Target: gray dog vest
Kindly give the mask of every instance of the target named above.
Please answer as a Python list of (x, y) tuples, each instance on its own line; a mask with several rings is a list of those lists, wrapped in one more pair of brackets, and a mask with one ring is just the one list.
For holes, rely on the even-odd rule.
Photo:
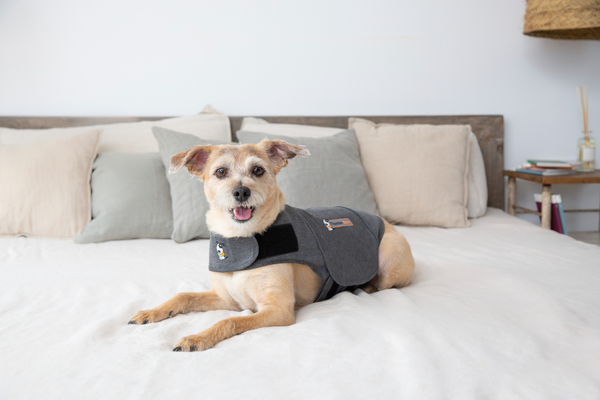
[(216, 272), (230, 272), (248, 270), (279, 263), (294, 263), (308, 265), (319, 277), (321, 282), (315, 301), (325, 300), (345, 290), (353, 290), (367, 284), (375, 277), (378, 267), (378, 249), (385, 230), (384, 222), (380, 217), (357, 210), (344, 207), (332, 207), (300, 209), (286, 205), (275, 221), (263, 234), (250, 237), (226, 238), (211, 232), (210, 243), (209, 270)]

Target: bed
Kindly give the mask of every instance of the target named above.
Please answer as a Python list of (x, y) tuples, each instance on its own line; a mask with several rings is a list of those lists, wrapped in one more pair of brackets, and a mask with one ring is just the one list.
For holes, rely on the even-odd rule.
[[(296, 312), (297, 323), (291, 327), (259, 329), (231, 338), (204, 352), (174, 353), (171, 346), (181, 337), (204, 330), (221, 319), (250, 312), (215, 311), (182, 315), (160, 323), (140, 326), (126, 325), (136, 311), (154, 307), (178, 292), (209, 290), (208, 239), (179, 244), (169, 240), (144, 239), (113, 241), (82, 246), (70, 240), (0, 238), (0, 398), (181, 398), (286, 398), (507, 399), (600, 399), (600, 248), (537, 227), (503, 212), (504, 199), (503, 164), (503, 122), (500, 116), (407, 117), (367, 117), (377, 122), (444, 124), (454, 122), (471, 124), (478, 138), (485, 161), (489, 196), (486, 216), (472, 220), (469, 229), (395, 226), (405, 235), (412, 248), (417, 266), (412, 284), (400, 290), (392, 289), (373, 294), (344, 292), (327, 301), (309, 305)], [(21, 128), (88, 125), (94, 123), (120, 122), (124, 119), (1, 117), (0, 125)], [(344, 127), (344, 117), (265, 117), (271, 122)], [(232, 132), (236, 132), (242, 118), (231, 117)]]

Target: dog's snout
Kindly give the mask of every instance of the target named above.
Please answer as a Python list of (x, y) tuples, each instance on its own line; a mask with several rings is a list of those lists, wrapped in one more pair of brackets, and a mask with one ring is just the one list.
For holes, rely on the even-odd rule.
[(243, 202), (247, 200), (250, 196), (251, 195), (251, 191), (248, 187), (244, 186), (237, 186), (233, 191), (233, 197), (239, 202)]

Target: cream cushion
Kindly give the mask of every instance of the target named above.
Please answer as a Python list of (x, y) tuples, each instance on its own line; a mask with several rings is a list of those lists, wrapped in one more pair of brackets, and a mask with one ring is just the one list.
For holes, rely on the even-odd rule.
[[(470, 134), (471, 154), (468, 175), (468, 197), (467, 201), (468, 217), (471, 218), (477, 218), (485, 215), (487, 208), (488, 195), (487, 184), (484, 161), (482, 152), (475, 134), (471, 130)], [(356, 117), (351, 120), (358, 120)]]
[(158, 126), (175, 130), (208, 139), (226, 141), (231, 141), (231, 135), (229, 117), (215, 110), (208, 104), (200, 114), (160, 120), (110, 124), (79, 127), (43, 129), (20, 129), (0, 128), (0, 145), (15, 145), (67, 138), (93, 129), (103, 129), (103, 133), (98, 152), (123, 152), (134, 153), (159, 152), (158, 145), (150, 129), (154, 126)]
[(376, 124), (365, 119), (351, 118), (348, 125), (355, 130), (359, 145), (362, 163), (372, 190), (381, 216), (390, 222), (411, 225), (433, 226), (449, 228), (467, 227), (471, 225), (467, 219), (468, 177), (471, 147), (470, 138), (470, 125), (408, 125)]
[(242, 119), (241, 131), (257, 132), (262, 133), (280, 135), (291, 137), (316, 137), (331, 136), (344, 131), (346, 129), (293, 124), (270, 123), (264, 119), (251, 117), (246, 117)]
[(0, 146), (0, 236), (26, 236), (44, 238), (73, 238), (81, 232), (91, 218), (91, 205), (90, 178), (102, 131), (97, 129), (68, 138), (46, 142), (34, 143), (26, 145)]
[(476, 136), (473, 132), (470, 133), (471, 153), (471, 157), (468, 175), (468, 197), (467, 206), (469, 218), (476, 218), (481, 217), (486, 214), (488, 198), (487, 181), (484, 162), (483, 155)]

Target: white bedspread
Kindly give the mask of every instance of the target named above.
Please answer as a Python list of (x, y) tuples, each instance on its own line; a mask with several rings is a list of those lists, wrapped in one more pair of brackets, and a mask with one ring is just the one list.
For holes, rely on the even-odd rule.
[(259, 329), (234, 337), (205, 352), (185, 353), (171, 351), (178, 338), (200, 332), (222, 318), (251, 313), (222, 311), (181, 315), (159, 323), (140, 326), (126, 324), (137, 310), (153, 308), (180, 291), (202, 291), (211, 288), (207, 270), (208, 240), (177, 244), (168, 240), (138, 240), (79, 245), (67, 240), (0, 239), (0, 399), (87, 399), (158, 398), (191, 399), (259, 398), (364, 399), (600, 399), (600, 248), (539, 228), (491, 208), (485, 217), (472, 221), (471, 229), (399, 228), (411, 244), (416, 261), (415, 281), (407, 288), (368, 295), (359, 290), (299, 309), (295, 326)]

